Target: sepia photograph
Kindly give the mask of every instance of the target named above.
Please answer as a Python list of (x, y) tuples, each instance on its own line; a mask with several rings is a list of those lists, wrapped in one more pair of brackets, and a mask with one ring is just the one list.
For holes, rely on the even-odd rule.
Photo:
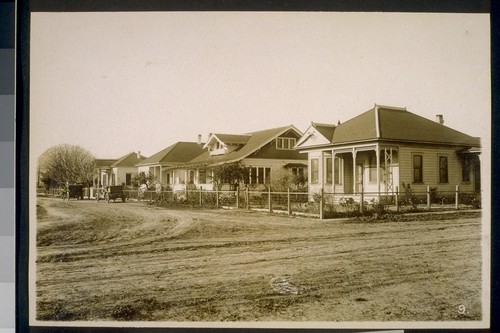
[(272, 328), (463, 328), (488, 328), (490, 319), (490, 214), (491, 112), (490, 15), (477, 13), (159, 11), (87, 12), (39, 12), (30, 13), (29, 68), (29, 324), (34, 326)]

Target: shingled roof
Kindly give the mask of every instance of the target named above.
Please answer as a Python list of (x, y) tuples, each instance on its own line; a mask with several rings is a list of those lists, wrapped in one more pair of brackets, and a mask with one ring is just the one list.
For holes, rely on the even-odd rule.
[(331, 144), (341, 144), (377, 140), (385, 140), (407, 142), (445, 144), (461, 145), (470, 146), (480, 146), (480, 139), (473, 137), (453, 129), (434, 121), (410, 112), (405, 109), (400, 108), (376, 105), (375, 107), (337, 126), (321, 124), (312, 124), (316, 129), (329, 140)]
[(209, 165), (236, 162), (250, 155), (277, 137), (291, 130), (296, 131), (300, 136), (302, 133), (292, 125), (269, 129), (248, 133), (239, 137), (243, 138), (244, 137), (248, 139), (244, 145), (239, 149), (224, 155), (218, 155), (212, 156), (209, 151), (206, 151), (189, 162), (189, 165)]
[(185, 163), (191, 160), (204, 152), (201, 145), (195, 142), (178, 142), (145, 159), (135, 166), (142, 166), (156, 164), (168, 164)]
[(140, 158), (137, 157), (139, 153), (132, 152), (131, 153), (124, 155), (111, 165), (111, 167), (133, 167), (138, 163), (143, 160), (147, 158), (146, 157), (139, 154)]

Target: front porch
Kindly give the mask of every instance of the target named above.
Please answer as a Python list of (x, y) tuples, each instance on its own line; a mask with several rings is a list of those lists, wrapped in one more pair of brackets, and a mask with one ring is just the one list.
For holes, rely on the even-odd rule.
[(384, 196), (393, 196), (399, 185), (398, 147), (377, 144), (361, 145), (330, 149), (309, 154), (310, 173), (309, 178), (309, 189), (310, 197), (323, 191), (323, 193), (332, 195), (336, 205), (341, 198), (351, 198), (359, 202), (363, 193), (365, 201)]

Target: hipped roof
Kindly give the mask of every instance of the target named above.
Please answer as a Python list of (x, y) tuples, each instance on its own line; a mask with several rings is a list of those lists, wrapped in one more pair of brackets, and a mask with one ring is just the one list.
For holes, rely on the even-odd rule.
[(333, 144), (337, 144), (352, 143), (375, 140), (385, 140), (405, 142), (411, 142), (473, 146), (479, 146), (480, 142), (479, 138), (473, 137), (448, 127), (435, 121), (420, 116), (410, 112), (405, 109), (377, 105), (372, 109), (367, 111), (337, 126), (313, 123), (313, 126)]

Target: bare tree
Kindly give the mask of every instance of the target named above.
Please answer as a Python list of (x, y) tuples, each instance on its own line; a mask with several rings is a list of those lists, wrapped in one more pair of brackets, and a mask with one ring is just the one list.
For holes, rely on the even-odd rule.
[(89, 151), (82, 147), (77, 145), (61, 144), (47, 149), (39, 158), (39, 167), (40, 173), (45, 180), (49, 179), (51, 184), (82, 183), (88, 185), (92, 184), (93, 174), (96, 166), (94, 157)]

